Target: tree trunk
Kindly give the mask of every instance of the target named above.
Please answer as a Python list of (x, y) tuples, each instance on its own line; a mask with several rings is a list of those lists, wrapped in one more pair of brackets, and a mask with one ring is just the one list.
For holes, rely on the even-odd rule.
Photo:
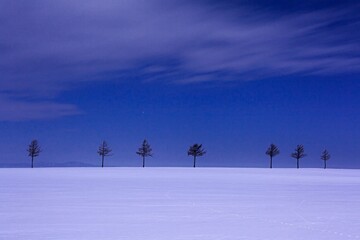
[(33, 159), (34, 157), (32, 155), (32, 161), (31, 168), (33, 168)]
[(326, 160), (324, 160), (324, 169), (328, 168), (327, 167), (326, 164)]
[(102, 155), (102, 169), (104, 166), (104, 155)]
[(299, 170), (299, 159), (297, 159), (297, 167)]
[(143, 156), (143, 169), (145, 166), (145, 156)]
[(272, 168), (272, 156), (270, 156), (270, 168)]
[(193, 165), (194, 169), (196, 166), (196, 156), (194, 156), (194, 160)]

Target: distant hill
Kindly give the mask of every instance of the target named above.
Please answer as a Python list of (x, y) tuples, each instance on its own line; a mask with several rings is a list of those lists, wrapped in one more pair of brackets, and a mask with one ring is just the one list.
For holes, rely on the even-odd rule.
[[(35, 162), (34, 166), (35, 168), (44, 167), (99, 167), (97, 166), (92, 164), (76, 161), (67, 161), (69, 162), (53, 163), (46, 163), (40, 162), (36, 164)], [(0, 165), (0, 168), (25, 168), (29, 167), (30, 169), (30, 165), (26, 163), (4, 163)]]

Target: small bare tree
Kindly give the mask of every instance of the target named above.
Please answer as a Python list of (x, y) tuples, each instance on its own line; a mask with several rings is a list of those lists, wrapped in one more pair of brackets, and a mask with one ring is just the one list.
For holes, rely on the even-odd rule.
[(331, 156), (327, 150), (325, 149), (322, 153), (321, 158), (324, 162), (324, 169), (328, 168), (327, 167), (327, 162), (330, 158)]
[(190, 147), (188, 151), (188, 156), (190, 155), (194, 157), (193, 166), (195, 169), (196, 165), (196, 157), (198, 156), (202, 156), (207, 152), (203, 149), (202, 148), (202, 144), (194, 144), (191, 146)]
[(299, 160), (307, 155), (304, 153), (304, 149), (303, 145), (297, 145), (297, 147), (296, 147), (294, 152), (291, 155), (291, 157), (295, 158), (297, 161), (297, 168), (299, 168)]
[(266, 152), (267, 153), (265, 154), (270, 156), (270, 168), (272, 168), (272, 158), (280, 153), (279, 149), (278, 148), (275, 144), (270, 144), (270, 145)]
[(39, 156), (39, 155), (41, 151), (41, 149), (39, 145), (37, 140), (32, 140), (28, 147), (27, 152), (28, 152), (28, 156), (32, 157), (31, 158), (31, 168), (33, 168), (34, 164), (33, 165), (34, 159), (35, 157)]
[(102, 159), (102, 169), (104, 166), (104, 160), (105, 156), (111, 156), (112, 149), (110, 149), (106, 141), (103, 141), (100, 145), (97, 152), (101, 157)]
[(152, 149), (146, 139), (145, 139), (142, 144), (141, 146), (136, 153), (137, 154), (141, 156), (143, 160), (142, 168), (143, 167), (145, 167), (145, 158), (149, 156), (152, 157)]

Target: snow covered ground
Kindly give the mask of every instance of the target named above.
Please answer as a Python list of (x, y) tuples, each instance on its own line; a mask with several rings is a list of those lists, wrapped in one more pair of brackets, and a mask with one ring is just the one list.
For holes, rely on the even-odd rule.
[(162, 240), (213, 240), (254, 240), (305, 240), (360, 239), (360, 170), (310, 169), (260, 169), (218, 168), (83, 168), (36, 168), (34, 169), (0, 169), (0, 240), (20, 239), (25, 240), (57, 239), (94, 240), (121, 239)]

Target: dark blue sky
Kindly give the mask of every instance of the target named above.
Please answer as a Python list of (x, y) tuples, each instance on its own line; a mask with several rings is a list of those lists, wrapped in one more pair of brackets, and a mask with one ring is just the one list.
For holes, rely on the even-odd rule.
[(148, 160), (148, 166), (191, 166), (191, 159), (186, 154), (189, 144), (202, 143), (207, 151), (206, 155), (199, 159), (199, 166), (241, 166), (268, 167), (268, 159), (264, 153), (271, 142), (277, 144), (282, 152), (274, 161), (274, 167), (295, 167), (295, 160), (289, 156), (297, 144), (303, 144), (308, 155), (300, 164), (305, 167), (322, 167), (319, 155), (326, 147), (332, 156), (327, 166), (341, 168), (360, 168), (358, 149), (360, 145), (360, 31), (359, 3), (351, 1), (220, 1), (122, 1), (42, 1), (14, 1), (0, 0), (0, 140), (1, 149), (0, 166), (28, 166), (30, 162), (26, 155), (26, 147), (32, 139), (37, 138), (44, 149), (34, 166), (64, 165), (67, 161), (96, 165), (101, 164), (95, 150), (104, 138), (113, 149), (114, 155), (107, 159), (105, 164), (115, 166), (140, 166), (141, 159), (134, 153), (145, 137), (154, 148), (154, 157)]

